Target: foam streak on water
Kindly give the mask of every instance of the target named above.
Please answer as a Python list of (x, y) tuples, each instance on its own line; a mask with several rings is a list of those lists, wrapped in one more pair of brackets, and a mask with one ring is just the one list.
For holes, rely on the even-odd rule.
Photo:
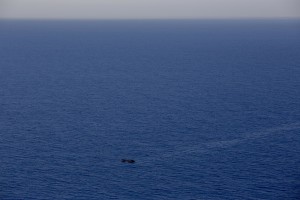
[[(172, 159), (180, 159), (183, 155), (183, 158), (187, 154), (195, 154), (210, 153), (214, 153), (214, 151), (226, 148), (229, 148), (235, 145), (239, 145), (245, 143), (249, 143), (253, 142), (250, 140), (260, 140), (271, 135), (278, 134), (288, 134), (290, 130), (291, 131), (295, 131), (300, 132), (300, 123), (296, 121), (296, 123), (289, 124), (276, 127), (269, 128), (262, 131), (250, 133), (246, 133), (244, 137), (230, 140), (225, 140), (203, 143), (205, 144), (200, 144), (192, 146), (178, 148), (173, 152), (164, 153), (159, 155), (158, 160), (163, 160), (171, 158)], [(157, 160), (149, 158), (147, 159), (139, 160), (143, 163), (147, 163), (147, 164), (155, 162), (157, 162)]]

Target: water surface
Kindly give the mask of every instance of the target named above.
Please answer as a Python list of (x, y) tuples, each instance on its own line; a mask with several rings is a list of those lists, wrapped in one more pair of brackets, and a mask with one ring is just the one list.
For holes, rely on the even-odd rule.
[[(300, 22), (291, 20), (271, 21), (238, 21), (0, 21), (0, 199), (237, 199), (298, 199), (300, 194), (300, 44)], [(136, 164), (125, 164), (119, 161), (124, 158), (135, 159)]]

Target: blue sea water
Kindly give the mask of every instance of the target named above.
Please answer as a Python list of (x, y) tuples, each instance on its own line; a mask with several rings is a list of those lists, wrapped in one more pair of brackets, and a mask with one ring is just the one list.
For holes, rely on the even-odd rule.
[[(295, 20), (235, 21), (150, 21), (0, 21), (0, 199), (120, 199), (124, 200), (139, 199), (178, 199), (182, 200), (215, 199), (300, 199), (300, 21)], [(135, 164), (121, 163), (122, 158), (136, 160)]]

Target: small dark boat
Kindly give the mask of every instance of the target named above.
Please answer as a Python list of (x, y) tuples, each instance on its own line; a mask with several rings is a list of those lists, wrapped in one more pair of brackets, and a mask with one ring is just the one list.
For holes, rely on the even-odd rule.
[(122, 159), (121, 162), (126, 163), (135, 163), (135, 160), (129, 159)]

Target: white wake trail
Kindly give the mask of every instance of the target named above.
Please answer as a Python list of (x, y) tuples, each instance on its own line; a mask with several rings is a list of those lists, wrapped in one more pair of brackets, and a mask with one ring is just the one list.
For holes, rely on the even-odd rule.
[(296, 123), (287, 124), (279, 126), (266, 129), (261, 131), (246, 134), (242, 134), (246, 136), (230, 140), (214, 141), (215, 142), (202, 143), (202, 144), (176, 148), (176, 150), (171, 152), (163, 153), (159, 154), (159, 156), (151, 157), (143, 159), (142, 162), (145, 163), (151, 162), (159, 160), (172, 159), (177, 159), (181, 156), (187, 155), (190, 154), (198, 154), (211, 153), (213, 150), (222, 149), (228, 148), (239, 144), (249, 142), (249, 141), (263, 138), (272, 134), (283, 134), (287, 132), (285, 131), (290, 131), (300, 129), (300, 122), (296, 122)]

